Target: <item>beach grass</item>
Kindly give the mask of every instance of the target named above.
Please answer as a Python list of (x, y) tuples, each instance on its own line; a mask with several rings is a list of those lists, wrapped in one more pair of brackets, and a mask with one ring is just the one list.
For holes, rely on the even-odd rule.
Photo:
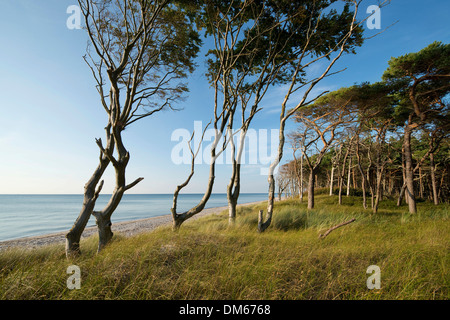
[[(265, 209), (265, 203), (239, 208), (235, 226), (228, 225), (227, 211), (185, 223), (176, 234), (168, 226), (131, 237), (115, 236), (113, 242), (100, 253), (96, 254), (97, 240), (95, 236), (82, 241), (82, 256), (69, 260), (65, 258), (63, 245), (53, 245), (31, 250), (15, 248), (0, 251), (0, 299), (268, 299), (449, 299), (450, 235), (449, 206), (445, 204), (437, 206), (427, 202), (418, 203), (418, 215), (408, 215), (406, 207), (396, 207), (394, 200), (381, 201), (379, 214), (372, 214), (370, 209), (363, 209), (359, 197), (344, 197), (344, 205), (338, 206), (336, 196), (318, 195), (316, 201), (316, 209), (309, 210), (296, 199), (276, 202), (273, 223), (263, 234), (256, 231), (258, 209)], [(381, 271), (381, 289), (367, 289), (367, 267), (377, 264)], [(76, 264), (81, 270), (80, 289), (67, 289), (67, 267)], [(337, 229), (321, 240), (318, 236), (332, 226), (354, 218), (355, 222)]]

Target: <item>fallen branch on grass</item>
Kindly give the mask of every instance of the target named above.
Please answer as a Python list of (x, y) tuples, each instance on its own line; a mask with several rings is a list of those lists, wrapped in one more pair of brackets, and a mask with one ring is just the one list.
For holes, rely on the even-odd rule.
[(350, 220), (337, 225), (331, 228), (324, 233), (319, 235), (319, 238), (323, 239), (324, 238), (330, 233), (334, 230), (338, 228), (351, 223), (355, 221), (356, 219), (354, 218)]

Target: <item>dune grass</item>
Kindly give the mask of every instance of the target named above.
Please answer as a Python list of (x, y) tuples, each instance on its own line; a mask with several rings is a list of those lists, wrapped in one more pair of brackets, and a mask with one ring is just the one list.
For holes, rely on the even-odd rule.
[[(450, 236), (449, 205), (435, 206), (426, 202), (418, 204), (419, 215), (410, 216), (404, 207), (396, 208), (394, 201), (382, 201), (378, 215), (373, 215), (361, 207), (361, 199), (357, 197), (344, 197), (344, 205), (338, 206), (336, 196), (319, 195), (316, 200), (316, 210), (306, 210), (306, 204), (299, 204), (297, 200), (288, 200), (276, 203), (273, 224), (265, 233), (258, 234), (256, 230), (258, 209), (265, 209), (264, 204), (239, 208), (236, 224), (229, 227), (226, 212), (185, 223), (177, 234), (165, 226), (152, 232), (128, 238), (115, 236), (114, 240), (101, 254), (96, 254), (97, 238), (91, 237), (82, 242), (83, 255), (75, 259), (66, 260), (63, 246), (50, 246), (33, 250), (11, 249), (0, 252), (0, 299), (449, 299)], [(381, 290), (368, 290), (366, 270), (372, 264), (381, 268)], [(65, 272), (70, 264), (81, 268), (81, 289), (69, 290), (65, 284), (69, 275)], [(318, 235), (332, 226), (355, 217), (355, 222), (331, 232), (325, 239), (318, 239)]]

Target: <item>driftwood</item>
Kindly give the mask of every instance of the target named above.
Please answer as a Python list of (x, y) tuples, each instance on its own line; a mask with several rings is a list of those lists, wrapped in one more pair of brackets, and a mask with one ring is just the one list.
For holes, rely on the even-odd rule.
[(354, 218), (350, 220), (337, 225), (327, 230), (324, 234), (321, 234), (320, 233), (319, 238), (323, 239), (324, 238), (330, 233), (334, 230), (338, 228), (351, 223), (355, 221), (356, 219)]

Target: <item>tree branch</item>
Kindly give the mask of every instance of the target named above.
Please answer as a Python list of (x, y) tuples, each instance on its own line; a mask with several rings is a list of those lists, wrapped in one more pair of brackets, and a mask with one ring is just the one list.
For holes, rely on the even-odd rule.
[(136, 185), (145, 178), (141, 177), (137, 179), (133, 182), (125, 186), (124, 190), (125, 188), (125, 192), (126, 191), (130, 189)]
[(95, 139), (96, 141), (96, 143), (105, 157), (109, 160), (110, 160), (114, 167), (116, 167), (118, 164), (117, 160), (108, 152), (103, 147), (101, 138), (97, 139)]

